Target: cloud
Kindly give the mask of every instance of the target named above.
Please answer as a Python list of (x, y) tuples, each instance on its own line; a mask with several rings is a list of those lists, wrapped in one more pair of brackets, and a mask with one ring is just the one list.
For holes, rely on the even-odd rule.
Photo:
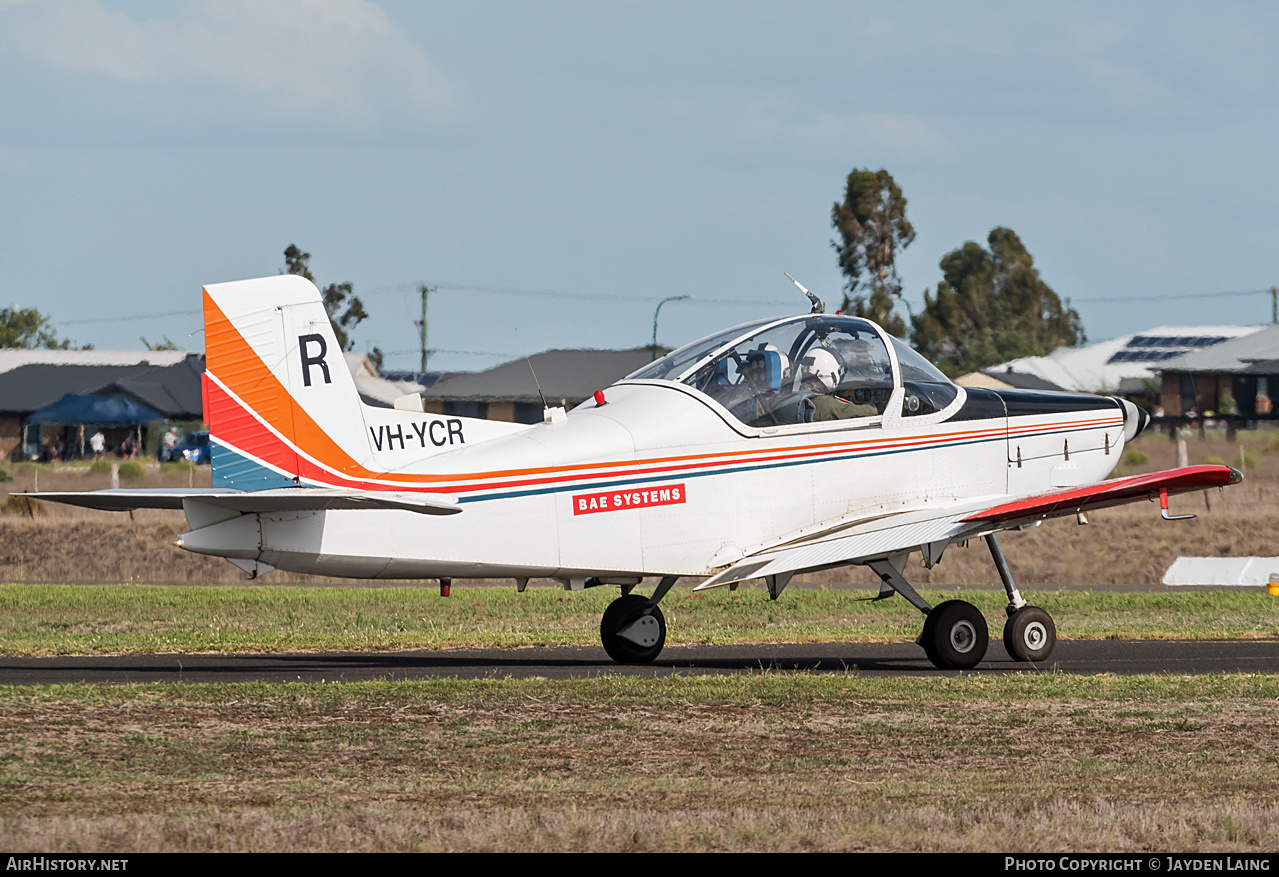
[(843, 157), (853, 150), (866, 154), (913, 157), (933, 161), (946, 161), (952, 158), (953, 146), (948, 137), (920, 114), (864, 111), (840, 112), (798, 108), (795, 104), (770, 97), (740, 105), (736, 111), (712, 120), (711, 124), (722, 144), (736, 144), (770, 153), (787, 153), (825, 157)]
[(213, 92), (247, 101), (272, 114), (321, 115), (336, 124), (376, 125), (394, 115), (439, 113), (451, 103), (448, 86), (423, 52), (391, 20), (383, 8), (366, 0), (195, 0), (165, 9), (168, 17), (144, 19), (109, 7), (99, 0), (42, 0), (37, 4), (0, 0), (0, 38), (13, 51), (58, 70), (95, 76), (130, 86)]

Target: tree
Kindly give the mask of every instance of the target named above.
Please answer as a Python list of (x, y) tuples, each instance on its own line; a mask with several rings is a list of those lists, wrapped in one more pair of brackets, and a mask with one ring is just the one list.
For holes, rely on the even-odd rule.
[(15, 306), (0, 312), (0, 348), (51, 349), (70, 349), (70, 343), (67, 339), (59, 341), (47, 317), (34, 308), (20, 309)]
[(286, 267), (284, 273), (301, 276), (314, 283), (315, 281), (308, 265), (311, 254), (302, 251), (291, 243), (284, 252)]
[(895, 266), (896, 253), (914, 241), (915, 231), (906, 217), (907, 201), (891, 175), (884, 168), (876, 172), (854, 169), (847, 177), (844, 201), (832, 206), (832, 224), (840, 237), (831, 244), (837, 252), (841, 270), (847, 279), (845, 296), (842, 310), (877, 322), (893, 335), (902, 336), (906, 330), (905, 322), (892, 313), (896, 298), (900, 296), (901, 285)]
[(926, 291), (924, 312), (913, 319), (912, 346), (952, 377), (1021, 357), (1044, 355), (1061, 346), (1073, 346), (1086, 339), (1079, 315), (1042, 280), (1029, 253), (1013, 230), (999, 227), (989, 232), (987, 250), (971, 240), (939, 261), (944, 278), (938, 285), (935, 296)]
[[(361, 300), (353, 294), (353, 283), (347, 282), (341, 284), (331, 283), (322, 290), (323, 303), (342, 351), (351, 351), (355, 347), (351, 334), (357, 325), (368, 317)], [(283, 273), (298, 275), (316, 283), (309, 267), (310, 254), (291, 244), (284, 252), (286, 269)], [(369, 356), (379, 370), (382, 366), (383, 352), (375, 346)]]

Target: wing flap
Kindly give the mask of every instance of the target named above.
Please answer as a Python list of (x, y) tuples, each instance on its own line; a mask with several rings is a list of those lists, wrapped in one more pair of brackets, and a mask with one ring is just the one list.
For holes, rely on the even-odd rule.
[(807, 571), (880, 558), (936, 544), (937, 554), (946, 544), (997, 530), (1012, 529), (1049, 518), (1150, 499), (1158, 499), (1161, 492), (1177, 494), (1230, 485), (1243, 480), (1239, 472), (1227, 466), (1201, 465), (1116, 479), (1080, 488), (1073, 488), (992, 505), (990, 497), (928, 509), (918, 509), (852, 526), (843, 524), (797, 542), (762, 550), (747, 556), (696, 586), (698, 590), (750, 579)]
[(816, 534), (802, 541), (762, 551), (745, 557), (697, 586), (698, 590), (750, 579), (829, 567), (866, 559), (880, 558), (928, 544), (950, 540), (972, 527), (961, 522), (962, 516), (989, 505), (990, 497), (926, 509), (918, 509), (881, 518), (852, 527), (841, 525), (832, 531)]

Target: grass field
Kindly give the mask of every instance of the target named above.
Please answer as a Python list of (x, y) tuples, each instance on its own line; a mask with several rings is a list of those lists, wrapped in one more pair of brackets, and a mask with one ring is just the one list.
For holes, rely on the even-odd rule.
[(0, 776), (0, 845), (12, 852), (192, 850), (535, 851), (766, 851), (915, 850), (970, 851), (1272, 851), (1279, 847), (1279, 761), (1273, 745), (1279, 684), (1273, 677), (1178, 678), (1027, 676), (905, 680), (767, 673), (723, 678), (446, 681), (390, 684), (84, 687), (0, 690), (3, 760)]
[[(157, 850), (354, 851), (532, 850), (653, 851), (945, 850), (950, 851), (1272, 851), (1279, 848), (1279, 680), (1272, 676), (1145, 677), (973, 674), (927, 680), (771, 672), (721, 678), (456, 681), (311, 685), (0, 687), (0, 847), (16, 852), (124, 852)], [(171, 545), (182, 517), (158, 512), (117, 515), (12, 502), (0, 523), (0, 581), (0, 642), (8, 654), (396, 648), (595, 643), (599, 615), (612, 592), (459, 587), (442, 599), (432, 582), (369, 589), (279, 573), (250, 586), (230, 564), (183, 553)], [(1176, 555), (1279, 554), (1279, 443), (1265, 433), (1189, 444), (1192, 463), (1217, 458), (1245, 467), (1245, 485), (1173, 501), (1198, 519), (1171, 525), (1146, 505), (1097, 513), (1087, 527), (1060, 520), (1001, 540), (1025, 593), (1052, 612), (1064, 637), (1279, 637), (1279, 599), (1260, 593), (1114, 593), (1105, 584), (1155, 584)], [(677, 588), (664, 603), (673, 642), (717, 642), (914, 639), (919, 618), (901, 599), (869, 604), (822, 583), (875, 581), (857, 569), (823, 573), (771, 603), (760, 587), (696, 594)], [(934, 599), (950, 584), (989, 584), (997, 590), (963, 594), (997, 620), (1003, 600), (987, 553), (952, 547), (939, 567), (907, 571)], [(17, 469), (9, 490), (103, 488), (101, 473)], [(1171, 442), (1158, 436), (1141, 439), (1127, 474), (1175, 465)], [(177, 468), (149, 473), (143, 484), (177, 486), (208, 474)], [(1056, 583), (1097, 585), (1090, 591), (1057, 591)]]
[[(521, 596), (511, 588), (458, 588), (448, 599), (429, 588), (109, 586), (0, 585), (0, 651), (10, 654), (114, 654), (118, 653), (421, 649), (597, 645), (600, 615), (616, 594), (611, 588), (571, 594), (555, 588), (531, 588)], [(847, 590), (790, 589), (773, 602), (761, 586), (736, 591), (673, 591), (661, 604), (668, 623), (668, 644), (716, 644), (760, 642), (911, 641), (918, 635), (921, 615), (901, 598), (875, 603)], [(1043, 591), (1029, 595), (1053, 615), (1063, 639), (1139, 638), (1200, 639), (1279, 637), (1279, 600), (1256, 589), (1247, 592), (1109, 593), (1102, 591)], [(963, 591), (991, 621), (992, 636), (999, 638), (1005, 598), (1002, 591)], [(958, 594), (924, 589), (923, 596), (935, 604)]]

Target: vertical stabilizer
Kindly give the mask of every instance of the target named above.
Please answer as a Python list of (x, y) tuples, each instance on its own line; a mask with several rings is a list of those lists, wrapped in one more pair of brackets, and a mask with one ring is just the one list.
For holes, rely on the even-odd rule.
[(205, 417), (212, 429), (214, 486), (253, 490), (302, 485), (392, 489), (393, 471), (402, 489), (406, 472), (419, 460), (528, 428), (522, 425), (366, 406), (361, 399), (315, 285), (295, 275), (278, 276), (205, 286), (204, 297), (206, 346)]
[(204, 287), (208, 416), (214, 443), (214, 485), (258, 489), (296, 484), (310, 468), (359, 475), (368, 456), (362, 405), (317, 290), (310, 281), (292, 274)]

